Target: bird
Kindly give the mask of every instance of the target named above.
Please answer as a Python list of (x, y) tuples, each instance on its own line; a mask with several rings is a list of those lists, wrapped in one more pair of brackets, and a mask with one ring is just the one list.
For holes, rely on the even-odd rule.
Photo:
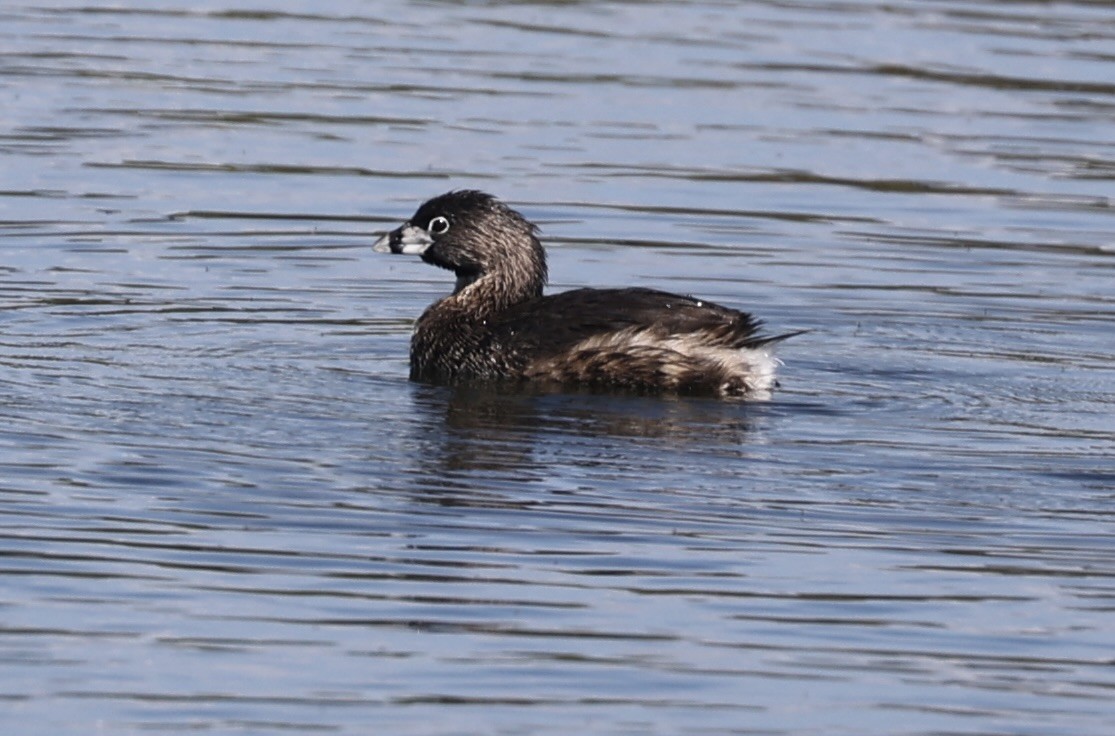
[(580, 288), (544, 296), (549, 269), (537, 226), (502, 201), (484, 191), (452, 190), (423, 202), (409, 219), (374, 242), (374, 252), (418, 255), (424, 262), (453, 272), (457, 278), (452, 293), (429, 306), (416, 321), (410, 345), (410, 380), (417, 382), (454, 386), (477, 384), (548, 386), (561, 390), (770, 399), (780, 361), (773, 355), (773, 345), (798, 333), (763, 335), (760, 321), (750, 314), (697, 298), (646, 288)]

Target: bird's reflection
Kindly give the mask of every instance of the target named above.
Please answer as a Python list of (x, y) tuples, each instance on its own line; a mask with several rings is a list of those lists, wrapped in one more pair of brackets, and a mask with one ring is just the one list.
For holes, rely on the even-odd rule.
[(764, 406), (702, 399), (669, 399), (614, 395), (507, 391), (484, 387), (450, 388), (416, 385), (412, 393), (423, 451), (415, 456), (415, 476), (426, 494), (433, 493), (439, 503), (516, 505), (513, 490), (526, 484), (547, 483), (572, 469), (620, 463), (625, 468), (644, 466), (651, 472), (663, 453), (718, 446), (738, 451), (752, 441), (756, 423), (768, 414)]

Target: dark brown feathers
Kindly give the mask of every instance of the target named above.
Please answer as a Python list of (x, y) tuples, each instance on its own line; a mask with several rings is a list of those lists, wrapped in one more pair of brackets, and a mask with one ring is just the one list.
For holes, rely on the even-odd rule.
[(376, 242), (376, 250), (420, 254), (424, 261), (455, 272), (458, 281), (454, 293), (430, 306), (417, 321), (411, 345), (411, 380), (450, 384), (480, 381), (527, 381), (643, 392), (697, 393), (726, 396), (763, 397), (770, 394), (777, 362), (770, 352), (771, 343), (789, 336), (765, 337), (759, 333), (759, 322), (746, 313), (689, 297), (648, 289), (579, 289), (542, 297), (547, 272), (545, 256), (534, 225), (487, 193), (469, 190), (450, 192), (425, 202), (408, 222)]

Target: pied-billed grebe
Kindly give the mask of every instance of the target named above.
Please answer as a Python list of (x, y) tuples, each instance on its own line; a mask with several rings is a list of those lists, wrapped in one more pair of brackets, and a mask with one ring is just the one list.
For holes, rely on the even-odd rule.
[(416, 323), (411, 345), (410, 378), (416, 381), (451, 384), (492, 381), (521, 381), (649, 393), (705, 394), (728, 397), (767, 398), (775, 382), (776, 360), (771, 353), (771, 344), (790, 335), (766, 336), (759, 333), (759, 322), (745, 313), (689, 297), (644, 288), (580, 289), (543, 297), (547, 274), (545, 252), (536, 234), (538, 229), (517, 212), (485, 192), (466, 190), (446, 193), (423, 203), (409, 220), (374, 243), (375, 251), (419, 255), (425, 262), (453, 271), (457, 278), (454, 293), (429, 306)]

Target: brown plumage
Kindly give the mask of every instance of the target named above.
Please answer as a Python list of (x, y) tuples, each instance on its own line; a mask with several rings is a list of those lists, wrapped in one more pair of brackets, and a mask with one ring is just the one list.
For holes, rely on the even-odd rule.
[(407, 222), (374, 243), (377, 251), (420, 255), (425, 262), (453, 271), (458, 276), (454, 293), (433, 304), (417, 319), (411, 345), (411, 380), (447, 384), (494, 381), (523, 381), (596, 389), (615, 389), (645, 393), (675, 393), (760, 398), (769, 396), (778, 362), (770, 352), (771, 344), (788, 336), (765, 337), (759, 333), (759, 322), (745, 313), (689, 297), (644, 288), (580, 289), (543, 297), (547, 273), (545, 254), (533, 225), (506, 205), (481, 191), (452, 191), (425, 202)]

